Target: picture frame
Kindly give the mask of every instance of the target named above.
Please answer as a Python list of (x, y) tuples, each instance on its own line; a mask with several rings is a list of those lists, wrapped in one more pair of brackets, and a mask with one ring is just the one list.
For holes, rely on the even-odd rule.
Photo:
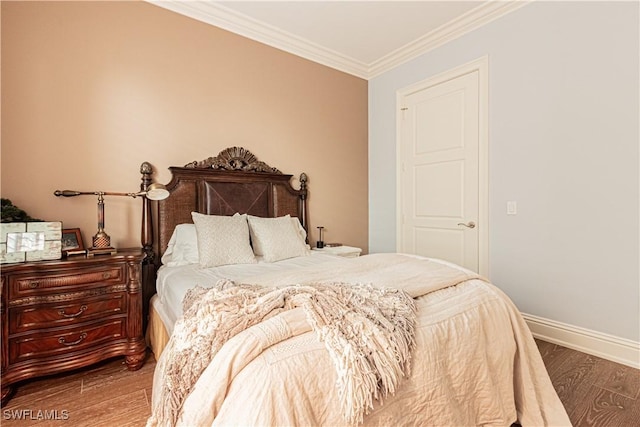
[(58, 221), (49, 222), (39, 221), (30, 221), (32, 222), (0, 223), (0, 264), (60, 259), (62, 255), (62, 244), (61, 240), (62, 232), (62, 222)]
[(62, 251), (65, 256), (80, 254), (86, 254), (86, 250), (84, 246), (80, 228), (72, 228), (68, 229), (63, 229), (62, 234)]

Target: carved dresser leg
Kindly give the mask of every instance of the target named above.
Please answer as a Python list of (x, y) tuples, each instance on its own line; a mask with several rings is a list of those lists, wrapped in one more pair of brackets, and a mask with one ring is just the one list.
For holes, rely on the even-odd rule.
[(13, 387), (10, 385), (8, 386), (2, 386), (1, 389), (1, 405), (3, 408), (11, 396), (13, 391)]
[(125, 361), (127, 365), (128, 370), (133, 371), (140, 369), (142, 366), (146, 357), (146, 351), (131, 355), (125, 356)]

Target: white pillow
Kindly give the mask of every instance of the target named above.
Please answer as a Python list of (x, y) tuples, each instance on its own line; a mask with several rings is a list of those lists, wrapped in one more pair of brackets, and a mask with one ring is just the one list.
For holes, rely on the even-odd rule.
[(196, 229), (199, 257), (199, 263), (201, 267), (213, 267), (221, 265), (257, 263), (250, 245), (249, 232), (246, 216), (242, 215), (227, 216), (207, 215), (192, 212), (192, 217)]
[(300, 236), (302, 240), (305, 244), (306, 246), (307, 233), (303, 226), (302, 226), (298, 217), (296, 216), (290, 218), (294, 226)]
[(191, 223), (185, 223), (176, 226), (171, 237), (166, 250), (161, 259), (163, 264), (167, 266), (178, 266), (192, 264), (197, 264), (199, 261), (199, 256), (197, 242), (197, 237), (195, 225)]
[(273, 262), (289, 258), (309, 255), (309, 250), (305, 242), (305, 238), (300, 232), (298, 227), (299, 221), (295, 217), (296, 223), (291, 218), (288, 214), (287, 216), (275, 218), (264, 218), (252, 216), (248, 216), (248, 220), (254, 254), (262, 257), (265, 262)]

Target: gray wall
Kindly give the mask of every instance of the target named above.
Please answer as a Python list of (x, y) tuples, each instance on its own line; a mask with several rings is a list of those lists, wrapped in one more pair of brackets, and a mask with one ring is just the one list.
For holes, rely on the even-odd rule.
[[(639, 2), (534, 2), (477, 30), (371, 80), (369, 87), (369, 244), (370, 252), (396, 251), (396, 189), (395, 150), (396, 90), (488, 54), (489, 58), (489, 193), (490, 278), (526, 313), (640, 342), (640, 296), (639, 201), (640, 197), (639, 109)], [(506, 216), (506, 201), (518, 201), (518, 215)]]

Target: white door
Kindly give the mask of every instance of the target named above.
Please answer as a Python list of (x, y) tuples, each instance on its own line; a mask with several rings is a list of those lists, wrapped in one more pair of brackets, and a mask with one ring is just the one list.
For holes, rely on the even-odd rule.
[(480, 243), (480, 232), (486, 225), (486, 217), (481, 214), (481, 207), (486, 206), (486, 189), (480, 182), (481, 137), (484, 126), (481, 119), (485, 111), (481, 104), (480, 70), (471, 68), (453, 76), (449, 74), (439, 79), (431, 79), (421, 87), (399, 97), (400, 109), (399, 131), (400, 141), (398, 153), (400, 162), (399, 185), (399, 233), (399, 251), (447, 260), (486, 275), (486, 265), (482, 260), (488, 255), (482, 252), (486, 245)]

